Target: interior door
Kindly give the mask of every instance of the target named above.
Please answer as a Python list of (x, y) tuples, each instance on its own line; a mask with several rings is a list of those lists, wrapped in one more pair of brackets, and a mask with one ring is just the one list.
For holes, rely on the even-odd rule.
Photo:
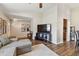
[(66, 42), (67, 38), (67, 19), (64, 19), (63, 22), (63, 41)]

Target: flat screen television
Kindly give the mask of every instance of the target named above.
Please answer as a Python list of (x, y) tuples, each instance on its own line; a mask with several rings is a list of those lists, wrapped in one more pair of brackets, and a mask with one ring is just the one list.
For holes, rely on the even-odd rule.
[(50, 32), (51, 30), (51, 25), (49, 24), (39, 24), (41, 25), (37, 25), (37, 31), (40, 32)]

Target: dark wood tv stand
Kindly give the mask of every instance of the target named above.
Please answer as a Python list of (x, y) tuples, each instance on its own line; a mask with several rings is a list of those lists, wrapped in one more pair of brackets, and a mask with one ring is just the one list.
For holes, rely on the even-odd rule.
[(41, 25), (37, 25), (37, 31), (35, 39), (46, 41), (52, 42), (51, 41), (51, 24), (50, 26), (50, 30), (49, 31), (45, 31), (47, 30), (47, 25), (49, 24), (39, 24)]

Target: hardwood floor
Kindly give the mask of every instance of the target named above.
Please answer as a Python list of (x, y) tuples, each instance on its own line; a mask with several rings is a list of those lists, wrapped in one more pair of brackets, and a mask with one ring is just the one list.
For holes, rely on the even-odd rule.
[(74, 41), (62, 43), (57, 45), (49, 43), (47, 43), (43, 41), (37, 40), (33, 40), (32, 43), (32, 45), (35, 45), (43, 43), (44, 44), (53, 51), (57, 53), (58, 55), (63, 56), (78, 56), (79, 55), (79, 51), (76, 47), (75, 49), (75, 42)]

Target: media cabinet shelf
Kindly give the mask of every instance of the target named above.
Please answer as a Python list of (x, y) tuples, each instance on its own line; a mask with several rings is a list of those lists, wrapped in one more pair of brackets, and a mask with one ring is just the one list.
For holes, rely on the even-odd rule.
[(41, 25), (37, 25), (37, 31), (35, 39), (47, 41), (50, 41), (51, 43), (51, 25), (49, 24), (39, 24)]

